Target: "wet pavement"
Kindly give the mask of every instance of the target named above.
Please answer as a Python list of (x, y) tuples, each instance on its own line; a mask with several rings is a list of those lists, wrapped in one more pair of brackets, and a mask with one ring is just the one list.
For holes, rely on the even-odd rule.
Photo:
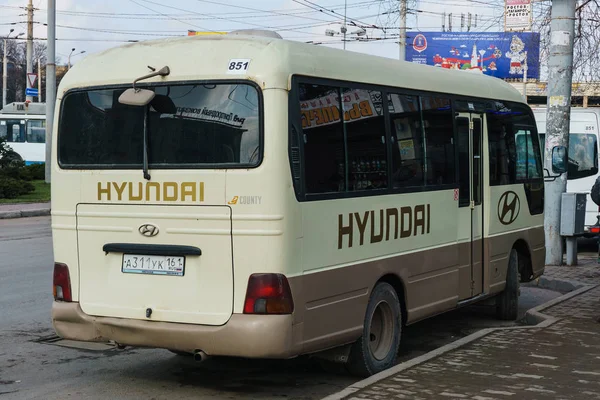
[[(165, 350), (147, 349), (131, 349), (119, 350), (110, 346), (85, 344), (80, 348), (73, 348), (74, 344), (56, 339), (50, 323), (51, 291), (53, 257), (49, 217), (0, 220), (0, 399), (8, 399), (134, 399), (302, 399), (318, 399), (340, 391), (357, 380), (330, 365), (324, 370), (312, 360), (302, 357), (294, 360), (268, 361), (217, 358), (201, 364), (196, 363), (190, 358), (177, 356)], [(485, 328), (503, 326), (519, 326), (516, 322), (499, 321), (495, 319), (493, 306), (474, 306), (448, 313), (405, 328), (399, 361), (410, 360)], [(524, 288), (521, 300), (521, 316), (528, 309), (557, 297), (559, 293), (538, 288)]]
[[(459, 347), (413, 365), (400, 365), (365, 381), (354, 384), (346, 391), (330, 397), (327, 399), (367, 399), (374, 400), (394, 398), (399, 399), (471, 399), (482, 400), (505, 399), (600, 399), (600, 295), (600, 286), (579, 289), (579, 294), (541, 312), (557, 321), (545, 327), (512, 328), (497, 330)], [(590, 256), (583, 259), (578, 267), (547, 267), (546, 275), (575, 280), (591, 285), (600, 284), (600, 270), (595, 257)]]

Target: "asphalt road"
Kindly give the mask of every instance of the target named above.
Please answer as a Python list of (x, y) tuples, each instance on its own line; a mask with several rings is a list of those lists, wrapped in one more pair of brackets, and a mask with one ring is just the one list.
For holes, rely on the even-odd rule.
[[(260, 361), (233, 359), (213, 359), (201, 365), (186, 357), (176, 356), (165, 350), (139, 349), (120, 350), (105, 346), (85, 346), (79, 349), (67, 347), (75, 344), (56, 341), (50, 322), (52, 268), (53, 262), (49, 217), (0, 220), (0, 399), (157, 399), (318, 399), (342, 389), (355, 381), (334, 367), (323, 368), (305, 358), (283, 361)], [(413, 358), (485, 327), (516, 324), (496, 321), (493, 316), (493, 309), (485, 306), (476, 306), (445, 314), (405, 328), (399, 361)], [(524, 288), (521, 297), (521, 316), (528, 309), (560, 295), (554, 292), (536, 288)]]

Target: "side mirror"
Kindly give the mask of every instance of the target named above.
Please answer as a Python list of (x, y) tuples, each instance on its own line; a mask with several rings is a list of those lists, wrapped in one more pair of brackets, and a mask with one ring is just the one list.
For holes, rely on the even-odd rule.
[(552, 150), (552, 167), (553, 173), (562, 174), (567, 172), (568, 166), (568, 161), (567, 148), (564, 146), (555, 146)]
[(169, 96), (161, 95), (156, 95), (150, 103), (153, 108), (158, 112), (162, 114), (177, 114), (177, 107)]
[(149, 104), (153, 100), (155, 96), (155, 92), (150, 90), (142, 89), (131, 88), (122, 93), (119, 98), (119, 103), (127, 105), (136, 106), (145, 106)]

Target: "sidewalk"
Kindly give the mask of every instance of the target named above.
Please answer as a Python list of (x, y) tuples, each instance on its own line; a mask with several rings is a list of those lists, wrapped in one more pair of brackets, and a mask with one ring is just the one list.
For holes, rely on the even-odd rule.
[(42, 216), (50, 215), (51, 206), (50, 202), (45, 202), (43, 203), (29, 203), (7, 204), (0, 204), (0, 219), (6, 219), (27, 217)]
[(528, 316), (541, 323), (537, 325), (512, 328), (487, 329), (418, 358), (396, 366), (375, 376), (354, 384), (342, 392), (329, 396), (326, 400), (343, 399), (472, 399), (477, 400), (512, 399), (600, 399), (600, 286), (594, 286), (600, 283), (600, 267), (594, 258), (579, 258), (579, 267), (548, 267), (545, 274), (547, 278), (567, 279), (581, 282), (584, 286), (551, 302), (531, 311)]

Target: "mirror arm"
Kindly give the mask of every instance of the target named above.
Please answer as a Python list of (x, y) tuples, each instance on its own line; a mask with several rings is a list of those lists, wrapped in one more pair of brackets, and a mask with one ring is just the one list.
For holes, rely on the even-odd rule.
[(548, 175), (544, 176), (544, 181), (547, 182), (554, 182), (557, 178), (561, 176), (563, 174), (554, 175), (550, 175), (550, 171), (546, 168), (544, 168), (544, 170), (547, 174)]
[(138, 78), (137, 79), (133, 81), (133, 87), (137, 92), (136, 83), (142, 80), (148, 79), (152, 77), (159, 76), (166, 76), (170, 74), (170, 70), (168, 66), (165, 66), (159, 70), (143, 76)]

